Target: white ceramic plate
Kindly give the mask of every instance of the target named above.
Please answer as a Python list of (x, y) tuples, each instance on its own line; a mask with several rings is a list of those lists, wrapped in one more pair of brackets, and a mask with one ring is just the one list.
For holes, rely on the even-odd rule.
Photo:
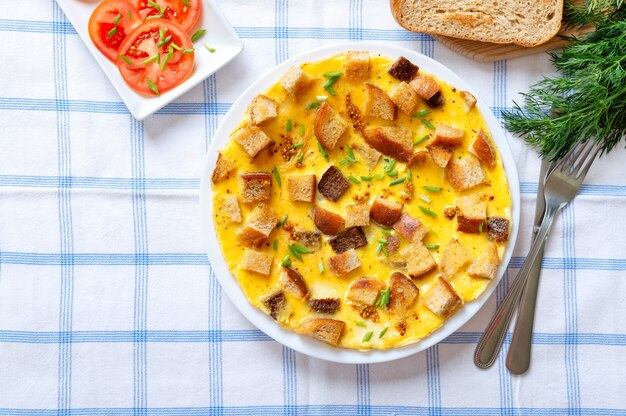
[[(207, 32), (204, 37), (195, 42), (195, 66), (191, 75), (179, 86), (157, 97), (149, 97), (139, 94), (130, 88), (122, 78), (116, 65), (109, 61), (94, 45), (88, 34), (88, 22), (92, 12), (99, 3), (77, 0), (57, 0), (57, 2), (118, 93), (130, 112), (136, 119), (141, 120), (157, 111), (185, 93), (218, 70), (242, 51), (243, 45), (233, 29), (216, 4), (214, 0), (202, 0), (203, 11), (199, 20), (192, 32), (201, 28), (206, 28)], [(217, 50), (211, 54), (204, 46), (205, 41)]]
[[(298, 55), (279, 65), (260, 78), (247, 89), (232, 106), (217, 130), (207, 156), (201, 180), (200, 201), (201, 222), (208, 256), (214, 271), (225, 292), (240, 311), (258, 328), (277, 341), (299, 352), (325, 360), (343, 363), (372, 363), (389, 361), (405, 357), (423, 350), (439, 342), (457, 330), (478, 312), (495, 289), (502, 276), (511, 257), (517, 236), (520, 217), (520, 197), (518, 173), (510, 148), (500, 125), (481, 96), (462, 79), (445, 66), (423, 55), (408, 49), (394, 46), (371, 43), (350, 44), (346, 43), (325, 47)], [(460, 89), (470, 91), (478, 100), (478, 107), (487, 123), (493, 138), (499, 150), (507, 176), (512, 199), (512, 227), (508, 244), (497, 276), (477, 299), (464, 305), (460, 310), (446, 321), (443, 326), (422, 340), (413, 344), (386, 350), (363, 351), (335, 348), (282, 327), (266, 314), (254, 306), (248, 301), (235, 278), (231, 274), (223, 257), (214, 226), (213, 217), (212, 191), (210, 178), (217, 159), (217, 152), (225, 146), (232, 131), (239, 125), (248, 105), (255, 96), (277, 82), (282, 75), (290, 66), (325, 59), (349, 49), (356, 50), (364, 50), (385, 55), (393, 59), (404, 56), (425, 71)]]

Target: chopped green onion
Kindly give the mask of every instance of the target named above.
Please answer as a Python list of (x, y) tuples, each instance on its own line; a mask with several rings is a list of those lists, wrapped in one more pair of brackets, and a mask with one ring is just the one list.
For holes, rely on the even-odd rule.
[(420, 111), (419, 111), (411, 116), (413, 118), (420, 118), (425, 116), (431, 113), (432, 111), (433, 110), (425, 109)]
[(182, 0), (183, 4), (188, 7), (191, 7), (191, 5), (188, 0)]
[(428, 139), (429, 135), (427, 134), (419, 139), (415, 142), (414, 142), (413, 146), (416, 146), (420, 144), (426, 140)]
[(177, 45), (173, 42), (171, 42), (170, 45), (172, 47), (176, 50), (179, 51), (182, 49), (181, 47)]
[(386, 164), (384, 168), (384, 172), (387, 173), (393, 171), (396, 165), (396, 160), (385, 158)]
[(324, 74), (323, 76), (327, 78), (336, 78), (340, 77), (344, 75), (343, 73), (339, 71), (334, 71), (336, 72), (329, 72)]
[(305, 129), (303, 124), (299, 124), (299, 132), (300, 136), (304, 136), (305, 134)]
[(386, 248), (386, 245), (388, 241), (385, 239), (379, 239), (378, 242), (377, 246), (375, 250), (375, 252), (378, 256), (381, 252), (381, 251), (387, 256), (388, 256), (388, 252)]
[(295, 143), (291, 146), (294, 148), (299, 148), (303, 146), (304, 146), (304, 142), (298, 142), (300, 143)]
[(324, 271), (324, 266), (322, 261), (321, 259), (318, 263), (318, 271), (321, 275)]
[(433, 186), (427, 185), (422, 188), (430, 192), (439, 192), (443, 189), (440, 187)]
[(195, 49), (193, 48), (187, 48), (189, 49), (184, 49), (182, 50), (182, 54), (190, 54), (195, 52)]
[(304, 261), (303, 260), (302, 254), (309, 254), (313, 252), (301, 245), (295, 244), (297, 245), (289, 245), (288, 248), (291, 254), (300, 261)]
[(424, 194), (420, 194), (419, 197), (421, 199), (427, 203), (431, 203), (432, 202), (430, 198), (429, 198), (425, 195)]
[(380, 331), (379, 335), (379, 339), (383, 337), (387, 331), (389, 327), (386, 327)]
[(420, 205), (419, 207), (421, 211), (430, 216), (434, 218), (437, 218), (437, 214), (429, 209)]
[(390, 177), (396, 177), (398, 176), (398, 172), (396, 171), (392, 171), (394, 172), (389, 172), (386, 174)]
[(303, 153), (298, 157), (297, 162), (298, 164), (302, 164), (305, 154)]
[(483, 231), (483, 227), (484, 225), (482, 220), (479, 224), (479, 233), (482, 233)]
[(304, 108), (307, 110), (315, 109), (320, 107), (320, 106), (319, 102), (311, 102)]
[(161, 10), (160, 6), (152, 0), (148, 0), (148, 4), (156, 10), (157, 12), (162, 13)]
[(156, 95), (160, 95), (159, 91), (155, 83), (149, 79), (146, 78), (146, 80), (150, 90), (156, 94)]
[(373, 177), (373, 179), (379, 180), (384, 178), (386, 176), (383, 174), (375, 174)]
[(329, 155), (325, 148), (323, 146), (319, 141), (318, 143), (318, 148), (321, 153), (327, 162), (328, 160), (329, 162)]
[(390, 296), (390, 287), (388, 287), (388, 288), (380, 292), (380, 294), (375, 304), (375, 306), (380, 308), (384, 308), (388, 305)]
[(199, 39), (203, 37), (207, 31), (206, 29), (200, 29), (193, 34), (191, 38), (191, 41), (194, 42)]
[(382, 244), (387, 244), (388, 242), (388, 240), (386, 239), (379, 239), (378, 242)]
[(369, 342), (371, 339), (373, 335), (373, 332), (371, 331), (367, 332), (366, 332), (363, 338), (362, 342)]
[(374, 178), (371, 176), (362, 176), (364, 175), (360, 176), (361, 180), (366, 181), (370, 181)]
[(147, 20), (158, 19), (163, 18), (163, 13), (159, 13), (161, 14), (153, 15), (149, 16), (145, 18), (146, 22)]
[(434, 130), (435, 128), (435, 127), (429, 120), (425, 119), (421, 119), (422, 123), (428, 127), (429, 128)]
[(292, 121), (293, 120), (289, 119), (288, 120), (285, 127), (287, 132), (291, 132), (292, 130)]
[(119, 12), (113, 22), (114, 25), (117, 26), (121, 18), (121, 14)]
[(281, 266), (285, 267), (289, 267), (291, 264), (290, 256), (288, 255), (286, 255), (283, 259), (281, 263)]
[(161, 62), (160, 67), (161, 70), (164, 70), (165, 66), (166, 66), (168, 61), (173, 57), (174, 53), (174, 49), (170, 46), (168, 49), (168, 52), (163, 61)]
[(272, 246), (274, 251), (276, 251), (278, 247), (278, 240), (274, 240)]
[(329, 92), (333, 96), (337, 94), (335, 89), (331, 86), (327, 87), (324, 89)]
[(411, 181), (413, 177), (412, 172), (410, 169), (408, 170), (407, 171), (407, 176), (406, 176), (409, 181)]
[(327, 100), (328, 96), (326, 95), (319, 95), (315, 97), (317, 101), (318, 101), (322, 102)]
[(133, 65), (133, 61), (132, 61), (127, 57), (124, 55), (119, 55), (119, 56), (123, 61), (129, 65)]
[(133, 22), (131, 21), (133, 21), (130, 9), (129, 9), (127, 13), (127, 14), (129, 21)]
[(355, 177), (351, 175), (347, 177), (349, 180), (356, 184), (360, 184), (361, 182)]
[(352, 149), (348, 144), (347, 147), (347, 156), (343, 159), (340, 162), (341, 165), (348, 164), (346, 163), (352, 164), (357, 162), (354, 153)]
[(429, 244), (425, 246), (427, 247), (425, 248), (430, 249), (438, 249), (440, 246), (437, 244)]
[(160, 28), (159, 31), (159, 41), (163, 39), (165, 36), (165, 30), (162, 28)]
[(204, 45), (207, 50), (211, 53), (212, 53), (216, 52), (216, 48), (212, 46), (207, 43), (204, 44)]
[(155, 61), (159, 60), (160, 55), (157, 52), (157, 54), (152, 56), (148, 58), (143, 61), (143, 64), (146, 65)]
[(280, 227), (284, 225), (288, 218), (288, 215), (285, 215), (279, 222), (277, 225), (277, 227)]
[(382, 229), (382, 232), (383, 234), (388, 236), (392, 234), (392, 232), (391, 231), (386, 229)]
[(107, 32), (107, 38), (110, 38), (115, 35), (118, 31), (117, 25), (116, 27), (115, 25), (112, 29)]
[(365, 327), (367, 326), (365, 322), (361, 320), (356, 320), (355, 323), (355, 325), (361, 327)]
[(283, 186), (282, 185), (281, 178), (278, 170), (276, 166), (274, 166), (273, 169), (273, 174), (276, 181), (279, 187)]
[(173, 36), (169, 35), (158, 43), (157, 46), (159, 48), (163, 46), (169, 42)]
[(393, 181), (388, 185), (391, 186), (397, 185), (402, 183), (407, 179), (404, 177), (397, 179)]

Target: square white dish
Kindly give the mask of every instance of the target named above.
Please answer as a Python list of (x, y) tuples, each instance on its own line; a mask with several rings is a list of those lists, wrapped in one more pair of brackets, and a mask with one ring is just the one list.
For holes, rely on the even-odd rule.
[[(207, 33), (202, 38), (195, 42), (195, 66), (191, 75), (179, 86), (157, 97), (148, 97), (137, 93), (128, 86), (121, 76), (117, 67), (98, 51), (88, 34), (88, 22), (91, 14), (99, 2), (88, 2), (77, 0), (56, 0), (88, 49), (104, 72), (132, 115), (137, 119), (141, 120), (157, 111), (177, 98), (181, 96), (225, 65), (243, 50), (243, 45), (234, 30), (221, 11), (214, 0), (202, 0), (203, 4), (202, 15), (192, 32), (201, 28), (207, 29)], [(203, 46), (205, 41), (215, 48), (213, 54)]]

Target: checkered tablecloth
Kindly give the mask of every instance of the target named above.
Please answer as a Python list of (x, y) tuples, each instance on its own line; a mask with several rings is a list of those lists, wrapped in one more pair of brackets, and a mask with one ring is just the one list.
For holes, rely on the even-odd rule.
[(508, 136), (520, 172), (523, 208), (520, 235), (510, 267), (495, 295), (467, 325), (434, 348), (399, 361), (373, 365), (340, 365), (312, 359), (281, 346), (250, 325), (222, 293), (202, 248), (197, 202), (201, 165), (214, 131), (233, 101), (259, 75), (289, 57), (315, 47), (338, 42), (381, 41), (410, 48), (441, 61), (470, 82), (498, 115), (528, 86), (553, 71), (546, 54), (482, 65), (451, 52), (428, 36), (406, 32), (394, 23), (386, 1), (268, 1), (226, 0), (219, 3), (245, 44), (245, 51), (228, 66), (177, 101), (142, 122), (133, 119), (53, 0), (5, 2), (0, 15), (2, 50), (0, 69), (0, 414), (94, 414), (397, 415), (503, 415), (626, 414), (626, 163), (626, 151), (619, 149), (593, 166), (580, 196), (559, 216), (547, 249), (539, 296), (531, 371), (523, 377), (512, 377), (504, 366), (504, 351), (493, 368), (483, 372), (472, 365), (472, 354), (480, 334), (521, 265), (529, 246), (539, 159), (519, 138)]

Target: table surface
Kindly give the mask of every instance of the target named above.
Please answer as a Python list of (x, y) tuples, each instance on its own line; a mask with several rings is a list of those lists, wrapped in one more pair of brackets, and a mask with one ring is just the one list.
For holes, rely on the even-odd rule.
[(437, 346), (403, 360), (373, 365), (339, 365), (310, 358), (281, 346), (250, 325), (223, 295), (203, 251), (197, 200), (201, 167), (214, 131), (234, 100), (256, 77), (289, 57), (318, 46), (340, 42), (378, 41), (412, 48), (447, 65), (471, 83), (498, 116), (534, 82), (555, 72), (545, 54), (482, 65), (453, 53), (428, 36), (404, 31), (394, 23), (386, 1), (220, 1), (220, 5), (244, 43), (246, 50), (229, 65), (171, 105), (140, 123), (132, 118), (54, 1), (38, 1), (36, 8), (29, 2), (14, 2), (1, 14), (0, 29), (4, 43), (0, 81), (0, 414), (242, 414), (253, 415), (296, 414), (384, 415), (446, 414), (499, 415), (626, 414), (626, 220), (625, 152), (620, 148), (594, 165), (578, 198), (558, 218), (547, 248), (539, 295), (531, 372), (521, 377), (512, 377), (504, 367), (505, 347), (494, 367), (484, 372), (473, 367), (472, 354), (480, 334), (521, 265), (529, 246), (539, 163), (537, 155), (518, 138), (508, 135), (521, 178), (522, 222), (513, 260), (494, 296), (470, 322)]

